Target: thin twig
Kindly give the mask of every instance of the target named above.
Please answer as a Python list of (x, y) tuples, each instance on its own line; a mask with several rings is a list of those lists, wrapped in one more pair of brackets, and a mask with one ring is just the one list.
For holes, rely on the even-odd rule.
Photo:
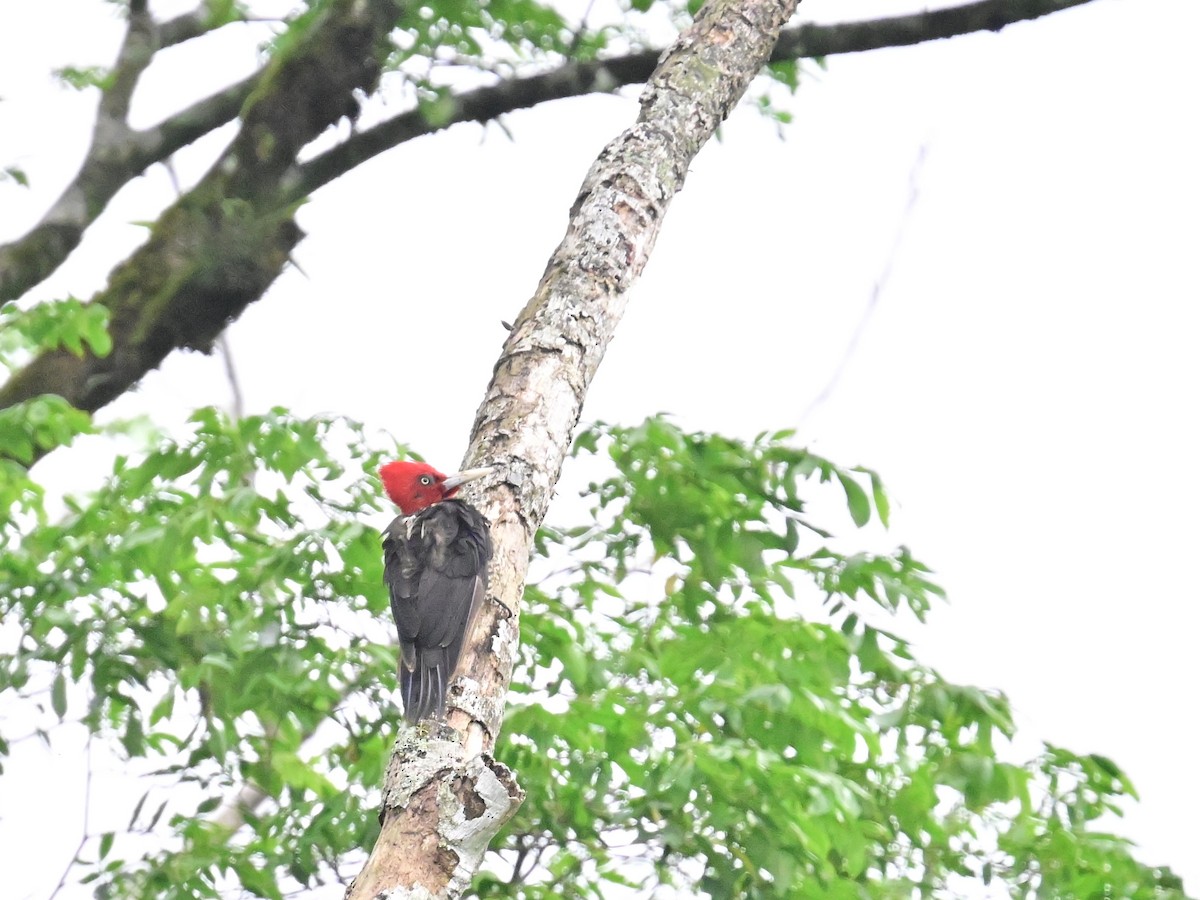
[(799, 418), (798, 427), (803, 426), (813, 412), (830, 397), (855, 354), (859, 343), (889, 281), (904, 236), (920, 195), (920, 176), (927, 154), (928, 144), (924, 143), (919, 149), (910, 172), (908, 198), (896, 228), (891, 246), (855, 329), (837, 366), (825, 385), (809, 404)]
[(63, 888), (70, 873), (89, 839), (90, 823), (90, 807), (92, 776), (92, 757), (93, 735), (89, 730), (85, 751), (87, 766), (85, 784), (83, 825), (80, 840), (70, 859), (64, 868), (57, 885), (49, 896), (49, 900), (54, 900)]
[(572, 58), (578, 49), (587, 30), (587, 22), (596, 0), (589, 0), (580, 20), (580, 23), (573, 36), (571, 44), (567, 56)]
[(233, 401), (232, 410), (234, 421), (240, 421), (244, 416), (244, 400), (238, 377), (236, 372), (230, 347), (226, 333), (222, 332), (218, 340), (226, 374), (231, 388)]

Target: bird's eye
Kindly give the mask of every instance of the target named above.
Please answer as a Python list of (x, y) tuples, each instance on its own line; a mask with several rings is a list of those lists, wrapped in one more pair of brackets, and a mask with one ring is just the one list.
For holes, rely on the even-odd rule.
[(421, 476), (419, 480), (424, 485), (430, 485), (433, 483), (433, 479), (430, 475), (426, 474)]

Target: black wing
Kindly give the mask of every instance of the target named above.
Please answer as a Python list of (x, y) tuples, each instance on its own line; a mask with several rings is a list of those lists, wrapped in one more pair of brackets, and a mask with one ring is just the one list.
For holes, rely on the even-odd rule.
[(409, 517), (397, 516), (384, 533), (385, 583), (389, 586), (391, 605), (400, 640), (399, 676), (406, 717), (411, 723), (444, 710), (447, 684), (457, 669), (465, 638), (487, 592), (487, 565), (492, 552), (487, 520), (474, 508), (460, 500), (446, 500)]

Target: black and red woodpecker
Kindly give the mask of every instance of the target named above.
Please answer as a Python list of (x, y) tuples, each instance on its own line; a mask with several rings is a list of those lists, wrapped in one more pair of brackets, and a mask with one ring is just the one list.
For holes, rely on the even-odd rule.
[(447, 477), (425, 463), (402, 461), (383, 464), (379, 473), (389, 498), (402, 510), (383, 533), (384, 577), (400, 639), (399, 678), (406, 720), (413, 723), (433, 715), (444, 715), (447, 685), (457, 668), (467, 633), (487, 594), (487, 567), (492, 551), (488, 522), (482, 514), (466, 502), (453, 498), (461, 485), (489, 473), (491, 468), (471, 469)]

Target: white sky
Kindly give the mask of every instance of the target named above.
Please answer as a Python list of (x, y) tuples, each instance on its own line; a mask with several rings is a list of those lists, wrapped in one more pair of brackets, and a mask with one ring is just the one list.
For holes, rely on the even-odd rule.
[[(792, 100), (796, 121), (782, 142), (753, 110), (741, 109), (697, 159), (590, 395), (583, 416), (630, 423), (665, 409), (686, 427), (743, 434), (800, 425), (801, 439), (837, 461), (879, 469), (898, 504), (891, 536), (936, 569), (952, 600), (913, 635), (924, 660), (952, 679), (1005, 690), (1025, 736), (1110, 756), (1128, 771), (1143, 798), (1114, 829), (1138, 841), (1143, 861), (1169, 864), (1200, 892), (1200, 787), (1187, 760), (1195, 756), (1197, 585), (1190, 571), (1200, 540), (1196, 390), (1200, 382), (1196, 269), (1200, 188), (1194, 37), (1200, 28), (1200, 5), (1184, 0), (1100, 0), (1037, 22), (918, 47), (836, 58)], [(229, 334), (250, 412), (282, 403), (299, 413), (338, 412), (389, 430), (444, 468), (456, 465), (504, 334), (499, 323), (523, 307), (562, 233), (576, 189), (595, 153), (633, 119), (636, 91), (551, 104), (505, 118), (513, 143), (496, 127), (465, 126), (403, 146), (321, 192), (300, 216), (309, 235), (290, 270)], [(79, 161), (90, 99), (52, 86), (43, 74), (55, 65), (109, 62), (120, 32), (104, 3), (5, 4), (0, 54), (0, 165), (20, 164), (35, 182), (31, 191), (0, 183), (0, 241), (24, 232), (51, 201)], [(161, 166), (122, 192), (72, 260), (34, 296), (91, 295), (119, 255), (145, 237), (139, 226), (170, 198), (170, 181)], [(229, 401), (219, 358), (177, 356), (112, 411), (180, 421), (192, 405)], [(42, 781), (46, 753), (30, 745), (0, 779), (0, 844), (31, 863), (15, 896), (44, 895), (59, 872), (44, 832), (14, 810), (11, 779)], [(218, 52), (229, 68), (216, 71), (199, 47), (157, 75), (190, 99), (249, 70), (255, 41), (231, 35)], [(837, 367), (900, 232), (892, 272), (855, 352), (827, 400), (800, 422)], [(915, 4), (806, 0), (805, 15), (823, 21), (914, 9)], [(77, 837), (78, 785), (66, 782), (52, 812), (66, 861)], [(48, 459), (45, 476), (89, 482), (79, 453)], [(218, 144), (177, 156), (179, 177), (190, 184)], [(177, 98), (138, 96), (141, 124), (165, 114)], [(446, 349), (454, 362), (431, 377), (410, 377)], [(60, 772), (79, 772), (79, 757), (66, 748), (51, 755)], [(915, 208), (905, 216), (914, 164), (923, 151)]]

